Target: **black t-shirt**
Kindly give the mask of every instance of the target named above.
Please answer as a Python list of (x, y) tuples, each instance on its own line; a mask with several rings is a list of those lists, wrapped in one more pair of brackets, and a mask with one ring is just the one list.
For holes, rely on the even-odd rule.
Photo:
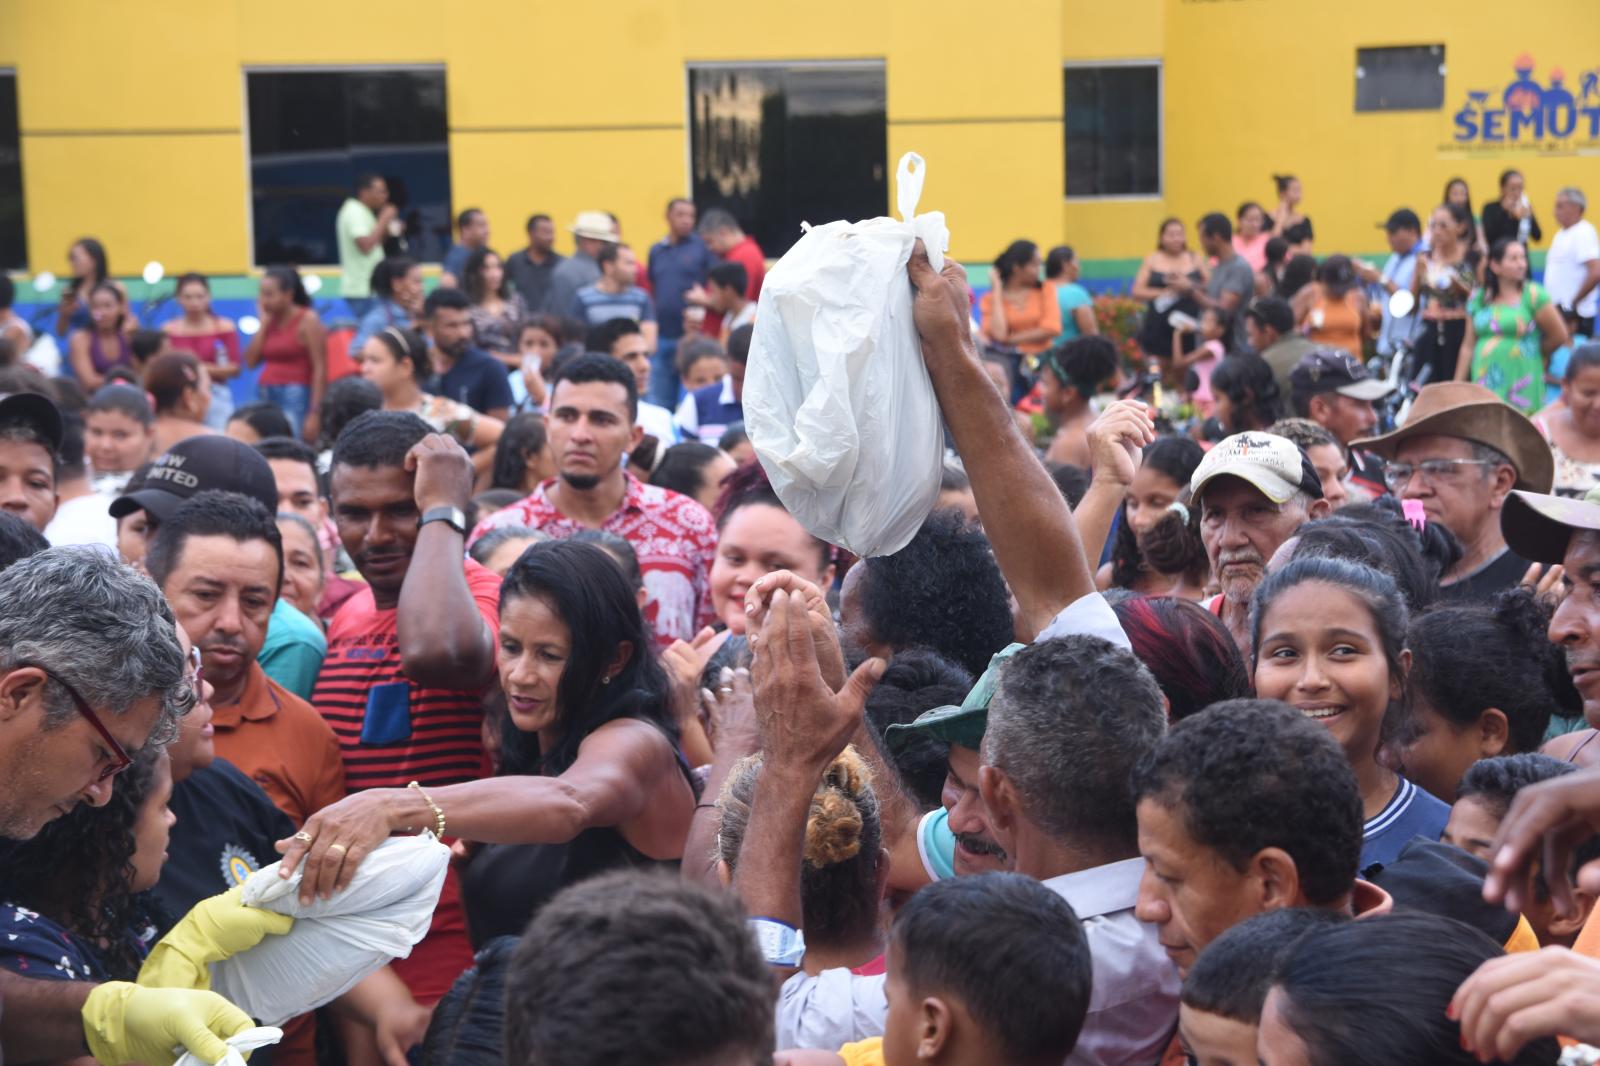
[(169, 806), (176, 818), (161, 879), (153, 891), (171, 921), (176, 921), (200, 901), (242, 884), (251, 874), (279, 859), (274, 844), (295, 833), (295, 826), (258, 785), (235, 766), (219, 757), (206, 769), (198, 770), (174, 786)]
[(513, 399), (505, 366), (492, 356), (478, 348), (469, 348), (449, 370), (432, 378), (426, 391), (463, 403), (482, 413), (511, 407)]
[(1449, 603), (1488, 603), (1498, 593), (1519, 583), (1531, 564), (1507, 548), (1494, 560), (1470, 576), (1441, 588), (1441, 601)]

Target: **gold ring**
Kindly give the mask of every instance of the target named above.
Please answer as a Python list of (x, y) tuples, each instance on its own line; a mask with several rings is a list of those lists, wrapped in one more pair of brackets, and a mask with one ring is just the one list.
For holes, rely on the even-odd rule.
[(294, 834), (292, 839), (302, 843), (309, 844), (313, 842), (313, 837), (308, 833), (303, 830)]
[(347, 846), (340, 843), (334, 843), (329, 845), (327, 850), (332, 851), (336, 849), (342, 854), (347, 851)]

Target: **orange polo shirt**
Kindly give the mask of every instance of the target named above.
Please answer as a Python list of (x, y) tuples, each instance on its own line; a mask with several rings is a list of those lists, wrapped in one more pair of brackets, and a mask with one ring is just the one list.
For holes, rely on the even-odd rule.
[(330, 726), (311, 705), (273, 681), (257, 663), (252, 663), (239, 702), (228, 706), (214, 705), (215, 751), (253, 779), (299, 827), (311, 815), (346, 796), (343, 761), (338, 742)]

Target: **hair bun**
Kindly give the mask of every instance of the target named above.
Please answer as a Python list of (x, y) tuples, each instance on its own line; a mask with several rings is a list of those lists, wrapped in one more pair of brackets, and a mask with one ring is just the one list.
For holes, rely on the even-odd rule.
[(812, 801), (806, 831), (804, 858), (812, 867), (825, 867), (852, 859), (860, 853), (863, 822), (859, 801), (860, 795), (870, 788), (871, 775), (867, 764), (853, 747), (847, 747), (827, 770)]

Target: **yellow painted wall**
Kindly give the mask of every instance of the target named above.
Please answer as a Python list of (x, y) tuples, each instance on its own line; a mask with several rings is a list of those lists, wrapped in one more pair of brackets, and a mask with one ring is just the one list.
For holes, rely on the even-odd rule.
[[(1015, 236), (1073, 243), (1088, 260), (1136, 259), (1150, 249), (1158, 220), (1172, 213), (1188, 221), (1251, 197), (1270, 204), (1274, 170), (1302, 176), (1321, 251), (1381, 248), (1374, 224), (1400, 203), (1425, 211), (1450, 175), (1464, 174), (1481, 202), (1503, 165), (1520, 165), (1543, 218), (1557, 184), (1587, 185), (1600, 198), (1600, 158), (1517, 153), (1465, 159), (1449, 151), (1450, 118), (1468, 87), (1503, 88), (1517, 52), (1575, 72), (1600, 62), (1600, 19), (1591, 0), (1538, 0), (1536, 19), (1477, 16), (1478, 0), (1342, 0), (1335, 9), (1292, 0), (1012, 0), (989, 4), (933, 0), (782, 0), (731, 11), (691, 0), (622, 0), (599, 6), (532, 0), (479, 0), (451, 15), (432, 0), (342, 4), (229, 0), (0, 0), (0, 65), (18, 70), (26, 215), (32, 268), (62, 271), (67, 243), (85, 233), (104, 239), (121, 274), (154, 257), (174, 268), (238, 274), (250, 266), (248, 167), (242, 69), (247, 66), (442, 63), (447, 67), (454, 206), (483, 206), (503, 247), (515, 244), (525, 215), (542, 209), (562, 220), (593, 206), (614, 210), (633, 244), (657, 238), (665, 199), (683, 193), (687, 175), (685, 64), (698, 61), (877, 58), (886, 62), (890, 166), (903, 150), (919, 150), (931, 165), (923, 205), (947, 212), (958, 257), (985, 262)], [(1164, 60), (1164, 190), (1159, 198), (1070, 202), (1063, 197), (1062, 62), (1156, 58)], [(1360, 45), (1446, 43), (1447, 97), (1441, 112), (1358, 116), (1353, 110), (1355, 49)]]

